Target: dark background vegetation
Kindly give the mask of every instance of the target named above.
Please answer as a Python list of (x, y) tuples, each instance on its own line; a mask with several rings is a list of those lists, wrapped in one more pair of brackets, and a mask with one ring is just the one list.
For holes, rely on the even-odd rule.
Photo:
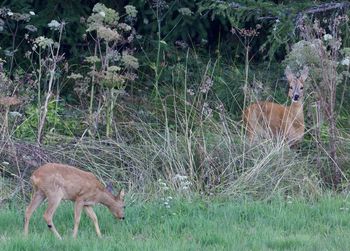
[[(203, 60), (204, 64), (209, 58), (222, 60), (226, 63), (238, 68), (244, 64), (244, 47), (231, 32), (232, 27), (239, 28), (254, 28), (258, 25), (262, 25), (258, 36), (249, 44), (253, 70), (255, 65), (261, 65), (257, 68), (264, 67), (264, 71), (269, 71), (270, 75), (280, 76), (281, 70), (279, 64), (285, 57), (293, 43), (298, 40), (297, 20), (300, 16), (317, 7), (329, 3), (335, 3), (339, 1), (258, 1), (251, 0), (241, 1), (233, 1), (186, 0), (182, 1), (158, 1), (167, 6), (161, 14), (161, 37), (167, 43), (167, 47), (162, 49), (168, 63), (174, 63), (186, 53), (176, 46), (176, 41), (182, 41), (195, 50)], [(36, 14), (29, 22), (38, 28), (37, 34), (49, 36), (51, 32), (47, 25), (53, 19), (64, 21), (69, 25), (65, 26), (62, 49), (67, 60), (72, 66), (81, 63), (87, 53), (87, 42), (83, 38), (86, 28), (81, 23), (81, 17), (87, 18), (91, 12), (94, 5), (99, 2), (119, 12), (123, 12), (123, 7), (127, 4), (133, 5), (139, 10), (135, 27), (137, 32), (144, 37), (135, 46), (142, 58), (141, 46), (150, 58), (155, 50), (158, 37), (157, 30), (156, 1), (150, 0), (130, 1), (40, 1), (4, 0), (0, 6), (10, 8), (13, 12), (28, 13), (33, 10)], [(345, 5), (339, 8), (332, 8), (328, 10), (311, 12), (309, 18), (330, 18), (348, 11), (348, 6), (345, 2), (338, 2)], [(27, 62), (23, 58), (24, 53), (27, 49), (24, 43), (16, 54), (16, 66), (25, 69)], [(12, 37), (4, 31), (0, 39), (3, 50), (11, 47)], [(184, 16), (179, 13), (179, 8), (189, 8), (192, 12), (192, 16)], [(149, 71), (147, 62), (142, 62), (142, 77), (146, 78)], [(343, 37), (343, 47), (349, 47), (349, 37), (347, 33)], [(21, 40), (27, 31), (19, 28), (17, 40)], [(279, 29), (274, 29), (276, 22), (280, 24)], [(140, 78), (139, 84), (148, 80)], [(227, 102), (227, 107), (231, 105)], [(273, 76), (271, 80), (277, 77)]]

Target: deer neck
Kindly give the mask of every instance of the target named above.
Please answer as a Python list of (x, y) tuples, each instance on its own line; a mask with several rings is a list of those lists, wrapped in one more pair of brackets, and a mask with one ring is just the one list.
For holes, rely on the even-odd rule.
[(108, 208), (112, 206), (113, 205), (115, 201), (112, 195), (110, 194), (106, 191), (101, 191), (98, 197), (98, 202), (108, 207)]
[(289, 108), (289, 112), (290, 116), (296, 117), (298, 119), (303, 121), (304, 120), (303, 107), (303, 103), (301, 99), (300, 101), (296, 102), (292, 102), (292, 103)]

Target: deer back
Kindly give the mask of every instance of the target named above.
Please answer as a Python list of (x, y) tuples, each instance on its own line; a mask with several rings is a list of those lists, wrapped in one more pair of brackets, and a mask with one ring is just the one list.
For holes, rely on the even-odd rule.
[(54, 163), (50, 163), (42, 166), (37, 169), (33, 174), (31, 178), (33, 184), (35, 188), (41, 190), (48, 196), (58, 192), (63, 193), (63, 199), (75, 200), (79, 197), (84, 197), (88, 198), (92, 200), (97, 200), (96, 196), (105, 189), (103, 185), (97, 179), (92, 173), (81, 170), (71, 166), (60, 164)]

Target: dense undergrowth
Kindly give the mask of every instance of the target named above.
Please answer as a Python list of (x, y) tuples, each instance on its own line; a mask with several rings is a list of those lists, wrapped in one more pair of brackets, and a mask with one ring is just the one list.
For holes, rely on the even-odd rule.
[[(243, 16), (221, 11), (225, 4), (222, 0), (211, 4), (188, 3), (183, 9), (176, 5), (167, 5), (167, 1), (154, 1), (149, 6), (136, 8), (128, 3), (116, 10), (100, 3), (94, 4), (87, 15), (81, 17), (78, 31), (84, 35), (77, 55), (71, 51), (70, 22), (53, 20), (38, 28), (33, 25), (41, 15), (32, 11), (27, 13), (16, 12), (6, 7), (0, 8), (0, 31), (5, 35), (1, 40), (6, 48), (0, 48), (0, 106), (1, 112), (0, 172), (1, 202), (7, 202), (17, 198), (27, 202), (31, 190), (28, 179), (32, 171), (41, 164), (49, 162), (63, 162), (91, 171), (104, 182), (112, 180), (117, 187), (124, 187), (132, 194), (141, 194), (146, 198), (168, 197), (175, 193), (187, 198), (193, 195), (243, 197), (267, 200), (277, 196), (288, 197), (318, 198), (329, 188), (347, 192), (349, 168), (349, 96), (348, 79), (350, 62), (347, 4), (343, 5), (338, 13), (335, 5), (324, 16), (310, 13), (309, 4), (294, 6), (292, 13), (297, 20), (283, 14), (278, 3), (254, 3), (262, 8), (261, 19), (248, 17), (259, 13), (243, 5), (229, 6), (243, 10)], [(307, 81), (304, 113), (306, 128), (304, 139), (296, 149), (291, 149), (283, 141), (272, 139), (261, 140), (249, 146), (241, 119), (242, 110), (249, 104), (258, 100), (269, 100), (286, 105), (284, 69), (288, 64), (296, 74), (305, 65), (310, 68), (310, 76)], [(208, 36), (215, 34), (219, 37), (202, 44), (192, 29), (184, 29), (187, 33), (183, 38), (179, 29), (188, 21), (195, 22), (204, 13), (213, 17), (198, 25), (198, 31), (216, 24), (218, 16), (225, 35), (208, 32)], [(170, 28), (164, 22), (174, 15), (179, 18)], [(272, 20), (266, 21), (269, 6), (274, 6)], [(329, 6), (320, 1), (318, 8)]]

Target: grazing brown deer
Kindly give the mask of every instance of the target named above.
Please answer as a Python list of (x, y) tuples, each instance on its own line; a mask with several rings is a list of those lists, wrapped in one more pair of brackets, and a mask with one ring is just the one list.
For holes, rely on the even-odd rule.
[(54, 163), (50, 163), (42, 166), (33, 172), (31, 179), (34, 191), (33, 197), (26, 210), (25, 217), (24, 234), (28, 236), (28, 230), (30, 218), (32, 214), (46, 197), (48, 201), (48, 206), (44, 214), (44, 218), (47, 223), (49, 229), (54, 233), (57, 238), (62, 239), (60, 235), (57, 231), (53, 222), (53, 216), (61, 200), (68, 200), (75, 201), (73, 238), (76, 238), (82, 210), (84, 208), (86, 213), (90, 217), (94, 224), (97, 235), (101, 238), (101, 233), (99, 227), (97, 218), (92, 206), (98, 202), (106, 206), (117, 219), (124, 219), (124, 190), (122, 189), (116, 197), (112, 193), (112, 187), (109, 185), (105, 188), (92, 173), (83, 171), (74, 167), (66, 165)]
[(248, 138), (252, 141), (256, 136), (265, 137), (282, 137), (291, 147), (302, 140), (304, 133), (303, 95), (303, 86), (305, 81), (308, 76), (308, 68), (305, 66), (298, 78), (292, 72), (288, 66), (285, 71), (285, 74), (289, 83), (289, 91), (288, 95), (291, 99), (292, 102), (290, 106), (285, 106), (271, 102), (258, 102), (251, 105), (243, 111), (243, 120), (246, 126)]

